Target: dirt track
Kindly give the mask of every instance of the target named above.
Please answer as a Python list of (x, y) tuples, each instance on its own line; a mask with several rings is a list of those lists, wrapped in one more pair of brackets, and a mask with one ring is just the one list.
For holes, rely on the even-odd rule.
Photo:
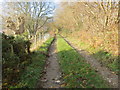
[[(62, 83), (61, 77), (61, 73), (57, 57), (56, 46), (56, 40), (54, 40), (49, 49), (49, 57), (46, 62), (45, 68), (44, 72), (45, 70), (45, 73), (40, 80), (41, 80), (38, 86), (39, 88), (39, 86), (43, 88), (60, 88)], [(94, 68), (98, 74), (102, 76), (104, 80), (106, 80), (111, 87), (112, 88), (117, 88), (118, 86), (118, 76), (115, 74), (114, 74), (108, 69), (102, 65), (101, 64), (100, 62), (93, 57), (87, 52), (84, 50), (82, 50), (79, 48), (74, 44), (70, 42), (66, 39), (64, 38), (67, 43), (76, 50), (79, 54), (85, 58), (86, 62), (90, 64), (92, 68)]]
[(100, 64), (101, 63), (97, 61), (99, 60), (97, 60), (93, 57), (87, 52), (84, 50), (82, 50), (76, 46), (76, 45), (64, 38), (65, 41), (72, 47), (81, 55), (85, 58), (86, 62), (90, 64), (92, 68), (94, 68), (98, 74), (100, 74), (103, 78), (103, 79), (107, 81), (110, 86), (116, 88), (118, 87), (118, 75), (114, 74), (108, 69), (104, 66)]
[(60, 69), (57, 57), (56, 50), (56, 40), (54, 40), (49, 49), (49, 57), (46, 62), (45, 71), (45, 73), (41, 79), (41, 86), (44, 88), (60, 88), (61, 80), (60, 81), (61, 76)]

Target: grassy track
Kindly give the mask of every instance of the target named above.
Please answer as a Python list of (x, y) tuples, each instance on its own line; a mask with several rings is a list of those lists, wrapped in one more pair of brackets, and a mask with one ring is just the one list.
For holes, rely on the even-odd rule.
[(75, 87), (82, 88), (107, 88), (108, 86), (104, 80), (95, 72), (96, 71), (92, 69), (89, 64), (86, 63), (83, 57), (82, 57), (71, 47), (67, 44), (63, 38), (59, 37), (58, 37), (57, 41), (57, 45), (58, 57), (60, 62), (60, 66), (63, 73), (64, 73), (63, 78), (63, 79), (65, 82), (66, 83), (62, 86), (64, 86), (68, 88), (77, 88)]
[(113, 71), (114, 73), (118, 74), (119, 69), (118, 68), (118, 56), (115, 56), (110, 53), (109, 53), (105, 51), (101, 48), (94, 48), (88, 44), (85, 43), (81, 41), (77, 40), (76, 39), (71, 37), (67, 37), (67, 39), (71, 41), (71, 42), (75, 44), (82, 49), (87, 51), (94, 57), (98, 60), (104, 65)]
[(32, 57), (32, 64), (29, 65), (26, 69), (23, 75), (21, 76), (20, 81), (18, 85), (14, 87), (9, 87), (12, 88), (27, 88), (25, 87), (30, 88), (35, 88), (35, 87), (37, 83), (37, 82), (42, 74), (43, 69), (45, 62), (46, 56), (40, 53), (41, 52), (43, 52), (47, 54), (48, 50), (48, 48), (53, 40), (53, 38), (51, 38), (44, 43), (43, 44), (40, 48), (33, 53), (31, 57)]

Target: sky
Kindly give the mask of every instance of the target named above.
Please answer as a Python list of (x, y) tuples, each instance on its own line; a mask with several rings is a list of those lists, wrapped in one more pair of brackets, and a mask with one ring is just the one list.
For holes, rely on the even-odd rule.
[[(0, 15), (5, 15), (2, 10), (4, 10), (6, 8), (6, 2), (9, 2), (10, 0), (0, 0)], [(58, 0), (54, 0), (53, 2), (52, 0), (47, 0), (47, 1), (52, 1), (54, 4), (52, 5), (55, 6), (56, 9), (59, 6), (59, 3)], [(2, 18), (0, 17), (0, 25), (2, 24)], [(53, 16), (54, 14), (51, 14), (50, 17)], [(13, 0), (10, 1), (13, 1)], [(18, 1), (21, 1), (21, 0)], [(1, 28), (1, 25), (0, 28)], [(15, 0), (14, 0), (15, 1)], [(32, 0), (33, 1), (33, 0)], [(38, 0), (37, 0), (38, 1)]]

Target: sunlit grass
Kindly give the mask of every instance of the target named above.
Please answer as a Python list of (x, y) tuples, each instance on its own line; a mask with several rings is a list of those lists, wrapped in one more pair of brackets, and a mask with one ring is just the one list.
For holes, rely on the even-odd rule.
[(103, 80), (101, 76), (100, 76), (95, 72), (96, 71), (92, 69), (90, 65), (86, 63), (83, 57), (79, 55), (76, 51), (65, 42), (64, 39), (63, 39), (59, 37), (57, 40), (57, 46), (58, 56), (60, 64), (60, 66), (62, 70), (63, 74), (64, 72), (63, 79), (65, 82), (64, 87), (71, 88), (104, 88), (108, 87), (108, 86), (104, 80)]
[(89, 44), (83, 42), (78, 39), (76, 39), (72, 37), (67, 37), (68, 40), (78, 46), (79, 48), (87, 51), (94, 57), (98, 60), (104, 65), (110, 69), (115, 73), (118, 74), (118, 70), (119, 72), (118, 67), (118, 57), (113, 55), (109, 52), (104, 51), (102, 48), (94, 48)]

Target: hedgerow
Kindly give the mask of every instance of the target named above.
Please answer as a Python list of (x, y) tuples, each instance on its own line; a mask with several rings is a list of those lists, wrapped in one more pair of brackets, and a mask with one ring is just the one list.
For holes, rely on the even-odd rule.
[(8, 36), (4, 34), (2, 34), (2, 62), (3, 66), (2, 64), (3, 83), (3, 87), (9, 87), (11, 85), (17, 84), (16, 83), (19, 79), (19, 77), (24, 70), (27, 65), (30, 64), (31, 60), (30, 53), (29, 49), (31, 44), (29, 40), (25, 40), (25, 38), (21, 36), (15, 36), (17, 37), (12, 36)]

